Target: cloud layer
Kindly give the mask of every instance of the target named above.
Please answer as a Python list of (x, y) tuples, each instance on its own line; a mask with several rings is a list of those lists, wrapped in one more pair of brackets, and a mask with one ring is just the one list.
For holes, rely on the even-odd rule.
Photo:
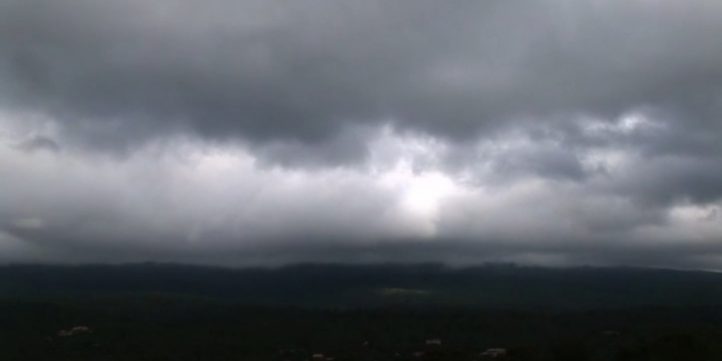
[(121, 2), (10, 0), (0, 6), (0, 261), (106, 262), (156, 260), (232, 264), (273, 264), (298, 261), (438, 261), (461, 263), (500, 260), (556, 264), (620, 264), (718, 268), (722, 241), (722, 43), (722, 6), (716, 1), (465, 1), (451, 3), (432, 1), (295, 1), (125, 1)]

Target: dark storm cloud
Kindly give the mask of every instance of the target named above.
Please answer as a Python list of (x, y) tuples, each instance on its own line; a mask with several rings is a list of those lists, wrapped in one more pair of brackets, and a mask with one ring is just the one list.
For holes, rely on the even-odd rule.
[(692, 267), (719, 265), (722, 201), (722, 26), (722, 6), (717, 0), (553, 1), (236, 1), (226, 0), (94, 1), (9, 0), (0, 2), (0, 251), (19, 259), (105, 261), (158, 259), (221, 263), (321, 260), (439, 260), (461, 262), (498, 259), (553, 263), (619, 263)]
[[(552, 2), (492, 1), (441, 3), (432, 1), (384, 2), (367, 1), (243, 2), (216, 0), (202, 3), (186, 1), (126, 1), (109, 4), (92, 1), (9, 1), (2, 3), (0, 60), (5, 98), (14, 105), (43, 109), (62, 119), (72, 131), (94, 139), (90, 143), (121, 145), (135, 139), (172, 131), (191, 131), (213, 138), (241, 137), (254, 141), (323, 142), (350, 124), (388, 121), (447, 137), (471, 137), (514, 121), (518, 117), (573, 113), (617, 114), (639, 105), (670, 107), (700, 123), (716, 123), (720, 99), (722, 51), (720, 8), (716, 1), (695, 1), (678, 4), (667, 1)], [(717, 105), (711, 119), (703, 120), (694, 112), (698, 103)]]

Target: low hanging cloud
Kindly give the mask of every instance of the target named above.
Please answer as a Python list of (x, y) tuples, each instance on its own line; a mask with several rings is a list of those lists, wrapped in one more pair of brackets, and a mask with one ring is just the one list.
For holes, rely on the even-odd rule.
[(618, 264), (718, 268), (722, 247), (722, 39), (722, 7), (718, 1), (461, 1), (452, 3), (433, 1), (207, 1), (125, 1), (121, 2), (10, 0), (0, 6), (0, 261), (113, 262), (155, 260), (227, 264), (275, 264), (300, 261), (436, 261), (466, 263), (503, 260), (555, 264)]

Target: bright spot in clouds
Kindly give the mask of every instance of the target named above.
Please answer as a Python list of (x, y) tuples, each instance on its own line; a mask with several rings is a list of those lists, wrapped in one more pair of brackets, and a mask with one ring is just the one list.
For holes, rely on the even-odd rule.
[(407, 184), (402, 191), (402, 203), (405, 209), (427, 220), (435, 221), (440, 203), (455, 190), (455, 185), (450, 178), (439, 172), (428, 172), (410, 176), (405, 183)]

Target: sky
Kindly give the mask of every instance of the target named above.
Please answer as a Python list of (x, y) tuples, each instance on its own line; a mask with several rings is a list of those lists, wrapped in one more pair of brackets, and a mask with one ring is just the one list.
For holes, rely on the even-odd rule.
[(498, 262), (549, 265), (614, 265), (709, 269), (722, 269), (722, 2), (715, 0), (486, 0), (482, 1), (382, 0), (207, 0), (128, 0), (108, 2), (89, 0), (5, 0), (0, 3), (0, 263), (112, 263), (153, 261), (224, 265), (277, 265), (299, 262), (439, 262), (458, 265)]

